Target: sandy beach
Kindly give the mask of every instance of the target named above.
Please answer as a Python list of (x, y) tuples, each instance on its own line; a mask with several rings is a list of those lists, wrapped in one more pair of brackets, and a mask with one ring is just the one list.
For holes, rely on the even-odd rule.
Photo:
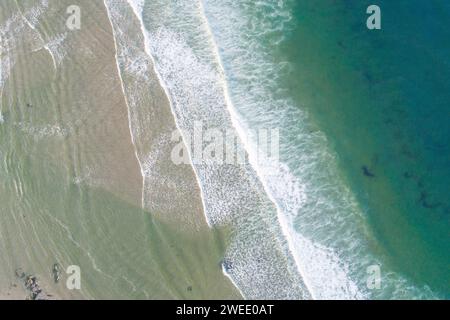
[[(168, 100), (154, 73), (152, 63), (144, 54), (143, 38), (120, 39), (121, 28), (139, 28), (137, 23), (120, 24), (120, 19), (133, 20), (131, 9), (124, 10), (111, 21), (103, 1), (6, 1), (0, 3), (1, 59), (1, 95), (0, 154), (2, 161), (0, 168), (0, 199), (3, 204), (0, 217), (0, 298), (24, 299), (28, 293), (14, 274), (17, 267), (36, 276), (43, 290), (58, 299), (193, 298), (239, 298), (238, 292), (222, 273), (219, 263), (223, 257), (225, 232), (208, 228), (203, 212), (200, 191), (191, 166), (176, 166), (170, 161), (171, 135), (176, 128)], [(68, 290), (65, 285), (66, 273), (58, 284), (53, 283), (51, 268), (55, 262), (62, 266), (79, 265), (82, 271), (81, 290)], [(81, 8), (82, 21), (80, 30), (68, 30), (66, 8), (75, 4)], [(132, 73), (132, 66), (137, 61), (143, 66), (141, 71)]]

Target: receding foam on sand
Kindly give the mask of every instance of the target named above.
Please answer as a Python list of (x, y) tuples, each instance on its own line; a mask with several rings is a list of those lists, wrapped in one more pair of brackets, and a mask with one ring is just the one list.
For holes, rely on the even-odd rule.
[[(17, 268), (37, 276), (42, 287), (55, 298), (240, 298), (239, 294), (221, 271), (220, 261), (223, 257), (222, 233), (208, 228), (204, 218), (199, 190), (192, 168), (188, 166), (176, 167), (170, 161), (170, 134), (176, 128), (166, 96), (153, 72), (153, 66), (144, 52), (142, 38), (128, 39), (121, 38), (121, 28), (135, 28), (137, 20), (129, 7), (110, 19), (103, 2), (62, 0), (57, 2), (35, 1), (17, 6), (13, 2), (1, 3), (0, 26), (8, 44), (9, 70), (8, 78), (3, 68), (6, 57), (2, 54), (2, 87), (1, 106), (3, 122), (0, 126), (0, 202), (4, 203), (0, 223), (0, 296), (25, 297), (26, 293), (14, 273)], [(68, 265), (79, 265), (82, 271), (81, 290), (69, 291), (65, 286), (66, 274), (58, 285), (52, 281), (51, 267), (56, 261), (65, 269)], [(79, 5), (83, 14), (82, 28), (75, 32), (65, 28), (65, 7)], [(122, 19), (131, 19), (129, 24), (119, 24)], [(121, 9), (107, 6), (112, 11)]]

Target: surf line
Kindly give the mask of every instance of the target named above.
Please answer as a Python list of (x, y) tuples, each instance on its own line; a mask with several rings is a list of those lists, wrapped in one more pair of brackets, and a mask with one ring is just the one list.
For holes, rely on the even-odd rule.
[[(211, 44), (218, 66), (220, 69), (220, 79), (222, 83), (226, 105), (231, 119), (232, 124), (244, 146), (249, 158), (249, 162), (255, 171), (263, 186), (265, 192), (269, 199), (275, 206), (277, 211), (278, 221), (284, 236), (287, 242), (289, 250), (295, 262), (298, 271), (312, 299), (316, 299), (316, 297), (302, 267), (300, 262), (296, 254), (294, 254), (295, 248), (292, 237), (288, 231), (289, 227), (280, 207), (269, 190), (270, 190), (261, 172), (261, 169), (258, 165), (258, 161), (249, 144), (249, 142), (245, 137), (245, 131), (242, 127), (239, 121), (240, 117), (234, 107), (226, 79), (224, 65), (220, 56), (218, 47), (216, 43), (215, 38), (210, 26), (203, 3), (203, 0), (199, 0), (203, 18), (206, 26), (206, 31), (209, 35), (211, 40)], [(226, 274), (226, 269), (222, 271)], [(226, 275), (230, 278), (232, 276)]]
[(133, 134), (131, 119), (131, 112), (124, 85), (124, 83), (121, 72), (120, 65), (118, 59), (118, 48), (116, 38), (116, 34), (109, 9), (108, 5), (106, 3), (107, 0), (104, 0), (103, 2), (106, 9), (108, 15), (108, 19), (110, 23), (113, 37), (114, 41), (115, 51), (115, 58), (117, 70), (118, 75), (121, 83), (121, 87), (127, 109), (128, 121), (128, 125), (135, 156), (140, 168), (142, 179), (141, 202), (141, 206), (143, 210), (145, 205), (144, 201), (145, 197), (144, 193), (145, 191), (145, 175), (141, 161), (140, 161), (134, 135)]
[[(56, 74), (57, 66), (56, 60), (54, 54), (47, 43), (44, 40), (40, 32), (31, 23), (22, 11), (19, 6), (16, 0), (15, 3), (19, 13), (25, 22), (28, 26), (30, 28), (37, 33), (42, 43), (42, 47), (36, 50), (31, 51), (34, 52), (44, 49), (50, 54), (54, 68), (54, 71)], [(39, 9), (44, 9), (47, 7), (43, 6), (38, 6), (33, 8), (34, 9), (38, 8)], [(41, 15), (40, 13), (38, 17)]]
[[(140, 22), (141, 27), (141, 31), (144, 37), (145, 50), (147, 54), (150, 58), (153, 64), (153, 69), (158, 79), (160, 84), (164, 91), (171, 107), (171, 112), (176, 126), (179, 131), (184, 142), (188, 141), (180, 127), (175, 113), (173, 109), (173, 102), (168, 89), (161, 75), (157, 69), (156, 62), (152, 54), (152, 50), (150, 46), (150, 41), (149, 37), (148, 32), (145, 28), (142, 17), (142, 7), (140, 11), (137, 4), (132, 0), (127, 0), (134, 13)], [(203, 210), (203, 214), (208, 225), (211, 229), (213, 226), (207, 214), (207, 210), (204, 198), (204, 191), (196, 168), (193, 164), (193, 157), (192, 153), (191, 148), (187, 148), (187, 152), (189, 160), (192, 165), (193, 170), (200, 190), (200, 196)], [(242, 297), (245, 299), (245, 295), (236, 283), (232, 277), (222, 266), (222, 271), (225, 277), (227, 277)]]
[[(145, 51), (149, 57), (153, 65), (153, 70), (156, 75), (161, 86), (164, 91), (167, 98), (171, 107), (171, 112), (177, 128), (180, 133), (182, 138), (184, 142), (188, 141), (187, 138), (181, 129), (174, 111), (173, 108), (173, 102), (168, 89), (162, 77), (157, 68), (155, 59), (152, 54), (152, 50), (150, 46), (150, 40), (148, 32), (145, 27), (142, 16), (143, 12), (142, 13), (143, 8), (139, 8), (135, 1), (131, 0), (127, 0), (128, 4), (129, 4), (140, 23), (142, 33), (144, 37), (144, 41)], [(212, 228), (212, 224), (206, 213), (206, 206), (203, 195), (204, 193), (199, 176), (197, 170), (193, 164), (193, 156), (191, 152), (190, 148), (186, 148), (189, 160), (192, 165), (193, 170), (200, 190), (200, 196), (202, 204), (203, 212), (206, 221), (209, 227)]]

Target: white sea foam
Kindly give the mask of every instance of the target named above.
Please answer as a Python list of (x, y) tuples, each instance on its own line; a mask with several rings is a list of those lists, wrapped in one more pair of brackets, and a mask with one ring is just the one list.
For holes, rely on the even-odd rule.
[(40, 0), (36, 6), (34, 6), (25, 12), (23, 15), (26, 20), (27, 23), (34, 31), (39, 22), (40, 16), (47, 10), (48, 6), (48, 0)]
[[(281, 5), (260, 2), (258, 7), (265, 7), (257, 12), (252, 12), (254, 17), (263, 17), (251, 19), (251, 28), (246, 28), (246, 22), (252, 16), (244, 16), (229, 3), (214, 1), (206, 1), (207, 8), (212, 24), (216, 23), (216, 38), (221, 45), (222, 53), (232, 66), (230, 71), (235, 75), (235, 82), (231, 85), (234, 96), (232, 101), (239, 101), (234, 104), (243, 109), (239, 115), (231, 110), (233, 115), (248, 127), (266, 122), (291, 129), (304, 123), (304, 116), (293, 110), (288, 101), (275, 100), (272, 92), (276, 92), (277, 87), (276, 78), (283, 69), (283, 65), (272, 65), (265, 56), (266, 50), (256, 41), (270, 33), (271, 44), (276, 45), (281, 41), (282, 33), (278, 33), (290, 19), (289, 11), (283, 11)], [(329, 224), (320, 207), (316, 206), (313, 210), (323, 215), (313, 214), (316, 218), (307, 217), (301, 218), (310, 212), (306, 204), (330, 201), (314, 192), (309, 183), (293, 175), (288, 165), (281, 163), (280, 167), (275, 164), (270, 171), (260, 169), (255, 161), (252, 162), (271, 198), (277, 205), (279, 221), (290, 246), (290, 250), (309, 289), (315, 298), (363, 298), (357, 286), (348, 276), (348, 267), (334, 250), (318, 241), (318, 235), (310, 229), (306, 238), (294, 225), (298, 219), (302, 230), (314, 228), (314, 224), (328, 225)], [(313, 159), (302, 159), (301, 153), (307, 151), (299, 149), (295, 153), (295, 160), (303, 172), (314, 170), (314, 162), (301, 160), (317, 160)], [(251, 145), (246, 145), (251, 159), (255, 157), (256, 152)], [(275, 109), (282, 112), (275, 115), (276, 121), (270, 111)], [(283, 116), (289, 119), (295, 118), (298, 123), (284, 121)], [(315, 148), (307, 150), (314, 153), (316, 148), (324, 149), (314, 142)], [(291, 135), (298, 136), (305, 134), (300, 131)], [(310, 143), (307, 136), (302, 143)], [(283, 145), (282, 154), (289, 146)], [(248, 83), (242, 87), (239, 82)], [(247, 119), (257, 120), (253, 123)], [(252, 86), (249, 91), (248, 82)]]
[(64, 42), (67, 36), (67, 32), (66, 32), (59, 34), (52, 38), (48, 43), (44, 45), (44, 48), (49, 51), (53, 61), (55, 70), (61, 64), (67, 54), (67, 52), (65, 48), (64, 47)]
[(24, 122), (19, 122), (14, 125), (19, 128), (23, 132), (32, 136), (36, 140), (40, 140), (40, 139), (52, 137), (57, 138), (66, 138), (71, 132), (70, 128), (57, 125), (48, 124), (46, 125), (37, 126), (30, 123)]
[(1, 91), (7, 79), (9, 78), (12, 67), (14, 64), (13, 60), (11, 58), (7, 53), (2, 55), (2, 53), (0, 50), (0, 91)]
[[(210, 225), (234, 224), (237, 228), (227, 252), (227, 258), (232, 262), (233, 268), (227, 268), (226, 272), (247, 298), (305, 298), (310, 297), (297, 272), (276, 219), (276, 210), (266, 195), (251, 166), (236, 166), (228, 165), (220, 166), (195, 164), (194, 168), (201, 188), (206, 216)], [(170, 99), (172, 108), (178, 128), (183, 132), (191, 132), (195, 121), (200, 121), (211, 127), (224, 129), (233, 126), (227, 110), (227, 103), (223, 85), (223, 74), (216, 56), (213, 43), (199, 1), (183, 1), (168, 3), (164, 1), (138, 2), (129, 1), (142, 24), (142, 28), (146, 38), (145, 46), (148, 54), (153, 57), (156, 71)], [(143, 16), (148, 17), (145, 12), (152, 13), (144, 26)], [(184, 12), (181, 20), (176, 12)]]
[[(41, 0), (34, 6), (23, 12), (18, 8), (17, 12), (13, 13), (4, 23), (0, 25), (0, 39), (1, 43), (0, 50), (0, 91), (6, 81), (9, 77), (12, 69), (16, 62), (15, 51), (21, 42), (27, 42), (31, 47), (38, 48), (32, 51), (35, 51), (40, 48), (44, 48), (48, 50), (55, 66), (61, 62), (65, 55), (64, 51), (60, 48), (65, 36), (60, 35), (52, 39), (46, 45), (41, 35), (37, 30), (36, 27), (41, 17), (48, 8), (48, 0)], [(27, 27), (33, 29), (32, 33), (27, 32)], [(27, 40), (23, 41), (26, 36)]]
[[(122, 77), (120, 65), (121, 61), (119, 57), (119, 48), (118, 46), (116, 32), (122, 32), (118, 27), (113, 24), (113, 15), (117, 16), (117, 13), (111, 12), (117, 7), (113, 6), (109, 6), (105, 0), (104, 4), (107, 11), (113, 32), (116, 54), (115, 58), (117, 67), (117, 72), (120, 79), (122, 92), (127, 105), (128, 119), (129, 129), (131, 138), (131, 142), (133, 146), (136, 159), (139, 165), (142, 177), (142, 181), (141, 202), (142, 207), (144, 207), (144, 202), (145, 178), (145, 174), (142, 162), (140, 158), (138, 149), (136, 144), (136, 140), (135, 133), (133, 128), (140, 128), (133, 124), (132, 113), (131, 107), (135, 104), (130, 105), (128, 96), (127, 97), (123, 79)], [(124, 46), (121, 46), (122, 51)]]
[(24, 25), (19, 15), (14, 14), (2, 24), (0, 26), (0, 39), (1, 43), (0, 50), (0, 90), (2, 89), (6, 81), (9, 77), (15, 62), (12, 52), (16, 45), (16, 37), (21, 33), (24, 28)]
[(64, 42), (67, 36), (67, 32), (63, 32), (52, 37), (47, 41), (46, 41), (41, 33), (37, 27), (40, 21), (41, 17), (48, 9), (48, 0), (41, 0), (37, 5), (30, 8), (23, 12), (19, 9), (19, 13), (27, 26), (33, 30), (33, 36), (40, 41), (40, 46), (31, 51), (35, 52), (39, 50), (44, 49), (48, 52), (52, 60), (55, 71), (62, 62), (67, 53), (64, 47)]

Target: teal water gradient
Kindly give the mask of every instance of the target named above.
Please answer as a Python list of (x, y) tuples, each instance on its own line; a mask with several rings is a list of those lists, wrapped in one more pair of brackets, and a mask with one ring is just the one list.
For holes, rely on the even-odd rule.
[[(406, 276), (419, 286), (428, 286), (435, 292), (448, 298), (450, 294), (450, 202), (449, 198), (450, 162), (450, 4), (446, 1), (361, 1), (297, 0), (293, 9), (294, 27), (289, 32), (286, 39), (276, 51), (294, 66), (284, 82), (291, 96), (310, 113), (329, 140), (338, 157), (339, 166), (365, 214), (376, 239), (373, 249), (383, 262), (382, 270), (392, 270)], [(366, 27), (366, 7), (376, 2), (382, 10), (382, 30), (369, 31)], [(371, 173), (374, 177), (364, 174), (364, 167)]]

